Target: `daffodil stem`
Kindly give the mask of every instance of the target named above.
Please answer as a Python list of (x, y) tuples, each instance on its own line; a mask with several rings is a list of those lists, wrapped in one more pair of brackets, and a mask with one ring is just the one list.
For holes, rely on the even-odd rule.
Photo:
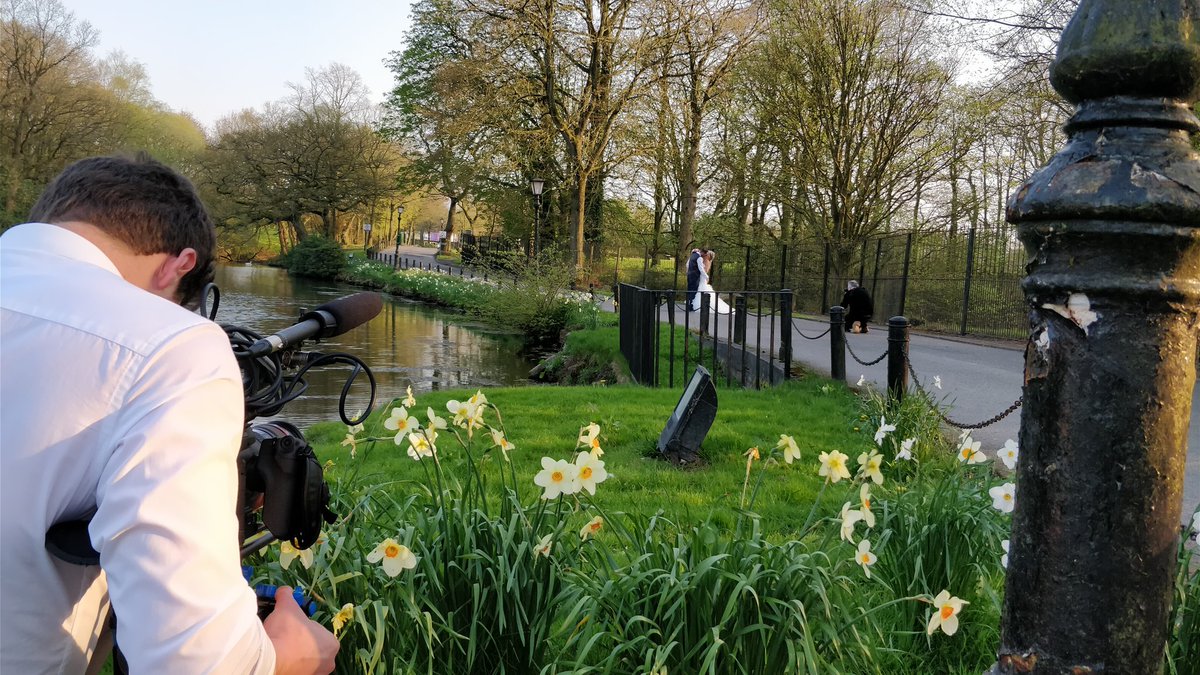
[(818, 505), (830, 481), (827, 479), (822, 485), (815, 499), (808, 515), (803, 525), (800, 530), (801, 534), (806, 533), (811, 523)]
[(849, 621), (838, 630), (834, 635), (841, 635), (853, 625), (859, 621), (867, 617), (884, 608), (905, 602), (912, 601), (928, 601), (924, 595), (916, 595), (893, 599), (863, 612), (862, 614)]

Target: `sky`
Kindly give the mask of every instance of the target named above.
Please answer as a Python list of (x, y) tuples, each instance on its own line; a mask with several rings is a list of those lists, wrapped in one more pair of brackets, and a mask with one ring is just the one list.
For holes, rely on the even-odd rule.
[(317, 2), (310, 0), (194, 0), (181, 2), (157, 0), (61, 0), (78, 21), (87, 21), (100, 35), (92, 53), (99, 59), (118, 49), (146, 68), (154, 97), (173, 110), (190, 112), (211, 131), (213, 123), (227, 114), (284, 98), (289, 92), (287, 82), (305, 82), (305, 68), (321, 68), (337, 61), (359, 73), (377, 103), (392, 86), (392, 75), (382, 63), (391, 51), (402, 49), (402, 39), (409, 26), (409, 0), (342, 0)]

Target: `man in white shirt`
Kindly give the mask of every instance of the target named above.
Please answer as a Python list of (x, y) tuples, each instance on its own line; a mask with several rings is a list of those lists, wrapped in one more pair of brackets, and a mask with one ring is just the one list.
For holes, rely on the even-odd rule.
[[(172, 170), (147, 158), (97, 157), (74, 163), (49, 185), (31, 212), (31, 223), (13, 227), (0, 236), (0, 666), (4, 674), (83, 673), (94, 653), (110, 599), (117, 618), (116, 640), (133, 673), (329, 673), (339, 644), (330, 632), (304, 615), (285, 588), (280, 590), (275, 611), (260, 623), (254, 594), (241, 576), (238, 535), (236, 458), (243, 429), (243, 394), (238, 368), (222, 328), (190, 311), (212, 271), (216, 229), (190, 183)], [(45, 534), (53, 524), (90, 516), (89, 539), (100, 555), (100, 567), (69, 564), (47, 553)]]

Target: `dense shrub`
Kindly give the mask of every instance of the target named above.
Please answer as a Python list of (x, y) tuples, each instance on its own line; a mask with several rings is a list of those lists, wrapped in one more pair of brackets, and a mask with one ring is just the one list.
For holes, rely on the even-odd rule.
[(284, 263), (289, 272), (298, 276), (326, 279), (336, 279), (346, 267), (346, 256), (339, 245), (334, 241), (315, 235), (310, 235), (298, 243), (284, 258)]

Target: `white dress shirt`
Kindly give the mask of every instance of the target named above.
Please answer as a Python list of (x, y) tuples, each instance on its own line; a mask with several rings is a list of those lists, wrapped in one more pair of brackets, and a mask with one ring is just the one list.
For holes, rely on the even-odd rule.
[[(271, 673), (276, 655), (256, 615), (256, 599), (241, 575), (238, 539), (236, 458), (244, 421), (241, 378), (226, 336), (216, 324), (124, 281), (113, 263), (91, 242), (61, 227), (35, 223), (16, 226), (0, 236), (0, 673), (18, 675), (84, 672), (106, 610), (105, 589), (117, 613), (116, 639), (133, 673)], [(45, 532), (56, 522), (84, 517), (94, 510), (89, 536), (104, 569), (67, 564), (49, 555), (44, 546)]]

